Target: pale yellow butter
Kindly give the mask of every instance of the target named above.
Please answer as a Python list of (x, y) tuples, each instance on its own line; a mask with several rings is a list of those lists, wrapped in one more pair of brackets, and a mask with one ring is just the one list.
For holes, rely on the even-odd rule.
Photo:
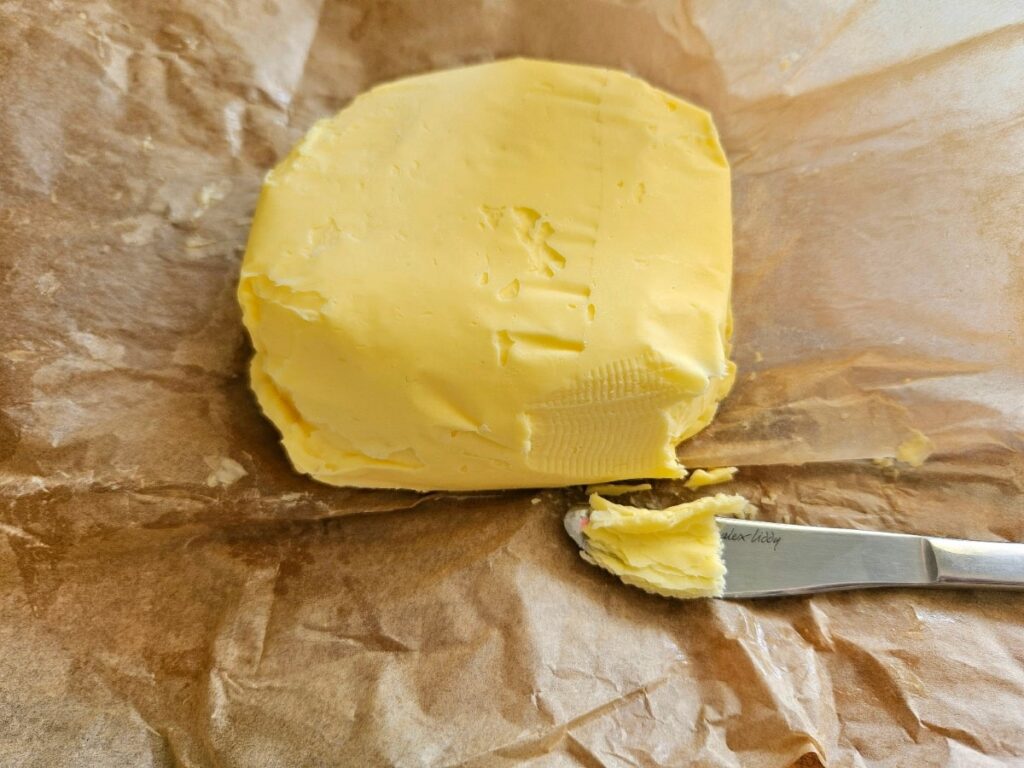
[(659, 510), (645, 509), (617, 504), (595, 494), (590, 497), (591, 510), (582, 533), (587, 548), (581, 553), (584, 558), (616, 575), (624, 582), (661, 595), (683, 598), (720, 596), (724, 589), (726, 568), (722, 558), (722, 544), (715, 516), (742, 517), (747, 515), (751, 505), (741, 496), (719, 494)]
[(708, 424), (735, 377), (729, 360), (731, 259), (730, 174), (709, 114), (621, 72), (537, 61), (513, 60), (414, 77), (373, 89), (332, 118), (319, 122), (265, 180), (241, 273), (239, 297), (255, 350), (250, 377), (261, 406), (281, 432), (285, 448), (296, 469), (331, 484), (422, 489), (476, 489), (597, 483), (636, 477), (682, 477), (674, 446)]
[(707, 486), (728, 482), (733, 479), (738, 470), (736, 467), (720, 467), (706, 470), (702, 469), (694, 470), (684, 485), (690, 489), (696, 489)]
[(606, 497), (613, 497), (638, 492), (647, 491), (652, 489), (651, 483), (624, 484), (616, 483), (614, 484), (606, 484), (592, 485), (585, 488), (588, 495), (596, 494)]
[(883, 469), (894, 469), (898, 462), (915, 468), (921, 466), (931, 456), (935, 446), (929, 437), (917, 429), (909, 429), (909, 436), (898, 445), (895, 451), (895, 456), (876, 457), (871, 460), (875, 465)]
[(934, 445), (930, 438), (920, 431), (915, 429), (910, 429), (910, 436), (897, 447), (896, 458), (912, 467), (919, 467), (929, 458), (934, 449)]

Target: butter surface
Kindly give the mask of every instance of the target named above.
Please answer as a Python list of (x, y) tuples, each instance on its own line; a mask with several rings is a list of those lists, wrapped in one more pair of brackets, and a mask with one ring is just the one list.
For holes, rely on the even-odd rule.
[(584, 558), (618, 576), (622, 581), (650, 592), (677, 598), (719, 597), (724, 589), (726, 568), (722, 558), (722, 543), (715, 519), (717, 515), (735, 517), (744, 516), (750, 504), (742, 496), (719, 494), (659, 510), (645, 509), (617, 504), (595, 494), (590, 497), (591, 511), (582, 532), (587, 547), (581, 553)]
[(621, 72), (537, 61), (511, 60), (409, 78), (372, 89), (335, 116), (317, 123), (302, 142), (268, 175), (255, 216), (238, 286), (243, 318), (254, 344), (251, 382), (262, 408), (278, 428), (295, 468), (336, 485), (457, 490), (598, 483), (637, 477), (682, 477), (674, 446), (707, 426), (732, 383), (735, 369), (729, 360), (731, 261), (730, 175), (709, 114)]

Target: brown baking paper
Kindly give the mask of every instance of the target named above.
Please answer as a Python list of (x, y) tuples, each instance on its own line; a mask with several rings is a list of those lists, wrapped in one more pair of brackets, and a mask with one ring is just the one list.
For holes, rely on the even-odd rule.
[[(560, 516), (581, 490), (455, 495), (333, 489), (294, 474), (246, 386), (247, 349), (234, 297), (237, 268), (262, 175), (312, 124), (370, 85), (402, 75), (516, 54), (624, 68), (712, 110), (734, 168), (736, 356), (742, 373), (716, 424), (680, 451), (690, 466), (740, 464), (739, 489), (771, 519), (1003, 540), (1024, 540), (1024, 216), (1024, 9), (1015, 3), (496, 2), (94, 1), (0, 3), (0, 764), (22, 766), (808, 766), (1011, 765), (1024, 759), (1024, 598), (1014, 593), (879, 591), (755, 602), (667, 601), (627, 588), (582, 562), (560, 529)], [(875, 466), (916, 428), (932, 439), (936, 454), (921, 468)], [(632, 502), (659, 505), (692, 496), (678, 484), (661, 482)]]

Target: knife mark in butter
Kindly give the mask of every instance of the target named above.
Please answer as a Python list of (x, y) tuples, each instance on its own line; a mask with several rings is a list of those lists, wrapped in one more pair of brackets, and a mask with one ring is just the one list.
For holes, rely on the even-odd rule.
[(724, 541), (740, 541), (755, 544), (760, 544), (771, 545), (775, 552), (782, 542), (782, 536), (771, 531), (763, 529), (756, 529), (742, 533), (730, 528), (727, 528), (722, 531), (721, 536)]

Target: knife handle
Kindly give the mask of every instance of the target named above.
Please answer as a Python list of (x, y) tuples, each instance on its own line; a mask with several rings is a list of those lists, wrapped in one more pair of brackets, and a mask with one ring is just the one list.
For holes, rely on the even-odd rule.
[(935, 568), (935, 586), (985, 588), (1024, 589), (1024, 543), (990, 542), (925, 537), (929, 544)]

